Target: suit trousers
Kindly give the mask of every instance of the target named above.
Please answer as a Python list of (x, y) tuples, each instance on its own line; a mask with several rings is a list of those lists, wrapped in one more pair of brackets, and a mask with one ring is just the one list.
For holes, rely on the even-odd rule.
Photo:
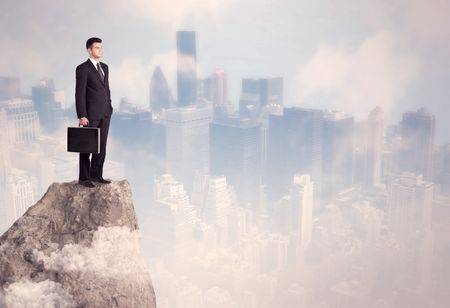
[(92, 159), (90, 159), (90, 153), (80, 153), (79, 166), (79, 180), (82, 181), (87, 180), (90, 178), (103, 178), (103, 167), (105, 159), (106, 153), (106, 149), (107, 139), (110, 122), (110, 116), (103, 119), (97, 120), (89, 120), (89, 127), (93, 127), (100, 128), (100, 154), (92, 154)]

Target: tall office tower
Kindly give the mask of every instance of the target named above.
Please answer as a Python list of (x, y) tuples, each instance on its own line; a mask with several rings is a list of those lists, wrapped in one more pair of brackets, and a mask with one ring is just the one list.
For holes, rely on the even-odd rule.
[(158, 65), (154, 70), (150, 84), (150, 108), (153, 112), (160, 113), (163, 109), (167, 109), (171, 107), (172, 100), (167, 81), (160, 67)]
[(283, 77), (278, 77), (276, 78), (246, 79), (242, 79), (242, 89), (239, 106), (240, 113), (242, 117), (254, 118), (258, 116), (262, 109), (271, 105), (283, 105)]
[(367, 143), (366, 149), (365, 170), (364, 183), (366, 188), (375, 187), (381, 184), (381, 168), (383, 153), (383, 143), (384, 121), (384, 115), (382, 109), (379, 107), (377, 107), (371, 111), (368, 118)]
[(225, 175), (229, 184), (234, 187), (241, 205), (245, 207), (250, 207), (254, 208), (259, 206), (259, 193), (262, 181), (261, 146), (261, 125), (252, 124), (238, 119), (221, 120), (223, 121), (211, 123), (210, 128), (210, 166), (211, 174), (218, 176)]
[(322, 159), (322, 195), (326, 200), (343, 191), (352, 187), (353, 183), (353, 167), (354, 157), (353, 153), (354, 141), (354, 118), (341, 112), (333, 111), (328, 111), (325, 115), (324, 119), (322, 151), (323, 156)]
[(173, 176), (169, 174), (165, 174), (155, 179), (155, 201), (151, 210), (149, 229), (149, 236), (154, 246), (154, 256), (161, 257), (169, 266), (179, 265), (186, 261), (195, 254), (194, 226), (198, 221), (197, 214), (193, 206), (189, 203), (189, 198), (184, 189), (183, 184), (175, 180)]
[(34, 197), (34, 193), (37, 187), (37, 181), (35, 177), (31, 176), (24, 171), (16, 169), (12, 169), (11, 180), (11, 186), (12, 208), (12, 223), (19, 218), (24, 214), (27, 209), (35, 203)]
[(401, 125), (402, 147), (399, 159), (399, 164), (402, 171), (410, 172), (423, 175), (425, 180), (432, 180), (433, 164), (434, 139), (435, 135), (435, 117), (428, 112), (424, 107), (415, 112), (408, 112), (403, 114)]
[(431, 182), (424, 181), (422, 175), (416, 175), (408, 173), (404, 173), (392, 181), (389, 186), (388, 197), (388, 213), (390, 226), (395, 233), (402, 238), (412, 236), (419, 231), (428, 231), (431, 225), (433, 197), (434, 193), (434, 184)]
[(445, 196), (450, 197), (450, 143), (440, 147), (436, 152), (435, 156), (434, 171), (434, 176), (435, 182), (440, 184), (440, 191), (441, 195)]
[(222, 244), (227, 244), (229, 239), (229, 222), (228, 222), (231, 209), (233, 205), (233, 199), (231, 191), (224, 176), (218, 177), (210, 177), (208, 181), (208, 185), (203, 209), (201, 215), (202, 218), (206, 223), (214, 225), (217, 229), (218, 237), (219, 235), (218, 242)]
[(11, 100), (0, 102), (0, 110), (4, 110), (6, 113), (10, 136), (10, 141), (20, 143), (26, 143), (37, 139), (40, 134), (40, 128), (38, 115), (34, 108), (32, 100), (20, 99)]
[(300, 251), (306, 249), (310, 242), (312, 237), (313, 213), (313, 196), (314, 186), (309, 175), (305, 174), (303, 175), (295, 175), (293, 181), (290, 193), (293, 211), (294, 227), (295, 233), (298, 234), (299, 244)]
[(8, 126), (6, 111), (0, 109), (0, 175), (0, 234), (4, 232), (9, 226), (9, 212), (8, 210), (11, 204), (10, 195), (10, 188), (8, 179), (9, 179), (11, 171), (10, 154), (11, 149), (9, 137)]
[(299, 108), (286, 108), (283, 115), (270, 115), (267, 142), (267, 158), (266, 167), (267, 173), (264, 181), (267, 185), (267, 195), (270, 201), (276, 201), (288, 194), (292, 179), (295, 174), (310, 174), (312, 180), (315, 184), (315, 195), (318, 196), (321, 190), (322, 164), (323, 111), (319, 110)]
[(169, 172), (174, 175), (176, 179), (182, 182), (189, 191), (191, 190), (195, 174), (197, 172), (207, 173), (209, 170), (209, 127), (212, 117), (212, 109), (210, 104), (198, 104), (192, 106), (169, 109), (166, 112), (166, 153), (168, 168)]
[(122, 98), (120, 105), (119, 110), (114, 112), (114, 121), (111, 122), (111, 133), (114, 138), (125, 146), (148, 150), (150, 149), (151, 143), (152, 111), (144, 109), (127, 101), (126, 99)]
[(177, 101), (178, 99), (177, 106), (181, 107), (190, 105), (195, 103), (197, 98), (197, 84), (196, 61), (196, 39), (195, 31), (177, 31), (176, 35), (177, 43), (177, 95), (178, 93)]
[(215, 108), (216, 107), (223, 107), (226, 105), (227, 101), (227, 77), (225, 72), (224, 69), (216, 69), (211, 77), (212, 81), (212, 100)]
[(20, 89), (20, 80), (19, 78), (9, 77), (0, 77), (0, 101), (21, 98), (22, 96)]
[(46, 133), (54, 133), (62, 122), (63, 118), (63, 112), (61, 102), (55, 100), (55, 93), (54, 82), (50, 79), (45, 78), (41, 80), (39, 85), (32, 87), (32, 98), (34, 105), (39, 117), (40, 125), (42, 131)]

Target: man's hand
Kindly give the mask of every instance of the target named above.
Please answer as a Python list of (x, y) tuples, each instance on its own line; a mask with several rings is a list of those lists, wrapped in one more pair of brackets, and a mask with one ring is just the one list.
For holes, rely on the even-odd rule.
[(87, 118), (85, 117), (83, 117), (79, 119), (79, 125), (84, 126), (88, 126), (89, 124), (89, 122)]

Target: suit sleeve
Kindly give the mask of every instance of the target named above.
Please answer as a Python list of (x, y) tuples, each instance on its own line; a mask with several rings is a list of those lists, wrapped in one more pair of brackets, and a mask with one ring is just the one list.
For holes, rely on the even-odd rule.
[(76, 79), (75, 98), (77, 117), (80, 118), (85, 117), (87, 118), (86, 104), (86, 100), (87, 78), (87, 72), (80, 65), (76, 70)]
[(109, 101), (110, 106), (111, 110), (113, 110), (111, 97), (111, 93), (109, 83), (109, 68), (105, 63), (106, 70), (107, 82), (108, 89)]

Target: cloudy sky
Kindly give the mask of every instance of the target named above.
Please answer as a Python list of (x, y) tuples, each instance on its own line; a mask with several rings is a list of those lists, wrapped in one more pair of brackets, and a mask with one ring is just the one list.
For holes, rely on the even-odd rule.
[(236, 104), (239, 98), (241, 77), (285, 77), (285, 105), (337, 109), (341, 109), (360, 118), (366, 117), (372, 108), (379, 104), (386, 111), (388, 124), (397, 122), (404, 111), (426, 106), (437, 116), (438, 142), (449, 142), (450, 86), (450, 0), (345, 1), (321, 0), (314, 1), (292, 0), (176, 0), (80, 1), (76, 2), (49, 0), (2, 0), (0, 4), (0, 44), (2, 51), (0, 62), (0, 75), (21, 77), (23, 93), (31, 93), (30, 87), (42, 77), (47, 76), (54, 78), (57, 88), (65, 90), (67, 103), (72, 103), (74, 95), (74, 71), (76, 66), (87, 58), (84, 43), (89, 36), (100, 36), (104, 41), (104, 62), (110, 65), (113, 103), (117, 105), (123, 96), (145, 107), (148, 103), (148, 85), (154, 66), (161, 65), (176, 97), (175, 31), (180, 29), (197, 31), (198, 77), (204, 77), (218, 67), (224, 68), (228, 74), (230, 100)]

